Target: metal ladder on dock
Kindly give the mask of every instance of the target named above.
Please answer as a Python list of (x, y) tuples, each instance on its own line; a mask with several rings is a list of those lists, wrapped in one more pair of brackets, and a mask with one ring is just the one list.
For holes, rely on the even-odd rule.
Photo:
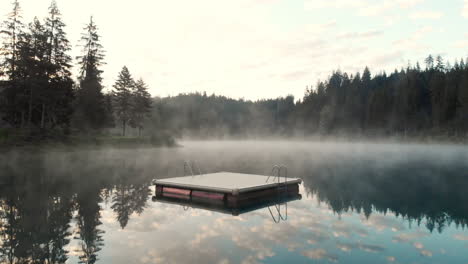
[[(270, 206), (268, 208), (270, 214), (272, 218), (275, 223), (279, 223), (282, 219), (282, 221), (286, 221), (288, 217), (287, 202), (286, 203), (282, 203), (280, 202), (282, 198), (281, 195), (288, 195), (287, 188), (287, 177), (288, 171), (286, 166), (284, 165), (274, 165), (271, 172), (266, 181), (268, 183), (270, 178), (273, 177), (273, 183), (277, 178), (278, 190), (278, 204), (275, 204), (274, 206), (277, 212), (278, 217), (274, 216)], [(284, 193), (281, 192), (280, 189), (283, 186), (280, 186), (281, 182), (280, 183), (281, 173), (284, 169)], [(284, 205), (285, 208), (284, 215), (281, 211), (281, 206)], [(275, 176), (275, 172), (277, 173)]]
[[(192, 176), (199, 175), (203, 174), (200, 169), (200, 168), (196, 162), (192, 161), (184, 161), (184, 176)], [(195, 174), (197, 172), (198, 170), (198, 174)], [(195, 168), (197, 171), (194, 170)], [(195, 173), (193, 172), (195, 171)]]
[[(194, 168), (196, 168), (198, 172), (198, 175), (204, 174), (201, 171), (201, 170), (197, 163), (193, 161), (187, 160), (188, 161), (184, 161), (184, 166), (183, 164), (184, 172), (184, 176), (193, 176), (197, 175), (194, 172)], [(190, 209), (191, 208), (190, 205), (183, 205), (183, 210), (186, 211)], [(192, 191), (190, 191), (190, 202), (192, 199)], [(187, 174), (188, 171), (191, 174)]]
[[(284, 183), (286, 183), (287, 179), (288, 171), (286, 166), (284, 165), (274, 165), (270, 174), (266, 180), (266, 183), (268, 183), (270, 178), (274, 177), (273, 178), (273, 182), (277, 177), (277, 182), (280, 183), (281, 173), (284, 169)], [(275, 172), (277, 172), (276, 176), (275, 173)]]

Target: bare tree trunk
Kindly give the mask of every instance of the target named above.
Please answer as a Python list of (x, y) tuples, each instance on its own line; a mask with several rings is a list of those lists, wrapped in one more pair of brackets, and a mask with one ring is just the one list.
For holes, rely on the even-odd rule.
[(139, 137), (141, 137), (141, 133), (142, 127), (141, 126), (137, 127), (139, 128)]
[(33, 91), (32, 86), (30, 90), (29, 101), (28, 118), (28, 127), (32, 126), (31, 125), (32, 119), (32, 103)]
[(21, 123), (20, 127), (23, 128), (24, 128), (25, 119), (25, 115), (24, 111), (21, 111)]
[(126, 122), (125, 119), (122, 123), (122, 129), (123, 133), (122, 133), (124, 137), (125, 135)]
[(41, 123), (40, 127), (43, 128), (45, 127), (45, 105), (43, 102), (42, 107), (41, 119)]

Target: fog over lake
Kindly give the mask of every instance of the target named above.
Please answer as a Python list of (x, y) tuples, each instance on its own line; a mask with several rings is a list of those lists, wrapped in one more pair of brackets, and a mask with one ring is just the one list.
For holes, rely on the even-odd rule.
[[(0, 215), (1, 263), (20, 263), (32, 259), (57, 263), (63, 262), (104, 263), (283, 263), (289, 260), (298, 263), (467, 263), (468, 233), (466, 229), (468, 218), (468, 149), (455, 145), (421, 145), (284, 141), (188, 141), (175, 148), (54, 150), (31, 153), (24, 150), (0, 154)], [(152, 200), (155, 191), (150, 180), (183, 175), (183, 163), (187, 160), (196, 161), (203, 173), (222, 171), (269, 175), (274, 164), (284, 164), (288, 169), (288, 176), (304, 179), (300, 189), (302, 199), (283, 204), (280, 210), (285, 219), (275, 223), (277, 209), (263, 208), (237, 216)]]

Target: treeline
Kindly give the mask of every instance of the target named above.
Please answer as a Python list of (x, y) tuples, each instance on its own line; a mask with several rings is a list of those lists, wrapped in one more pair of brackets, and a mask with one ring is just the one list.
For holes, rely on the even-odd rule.
[(142, 79), (135, 81), (126, 67), (123, 68), (112, 92), (104, 93), (102, 82), (102, 66), (104, 62), (104, 50), (100, 42), (100, 36), (92, 17), (83, 30), (80, 43), (82, 48), (81, 55), (76, 58), (79, 74), (75, 80), (71, 74), (73, 61), (70, 55), (71, 45), (67, 38), (61, 14), (54, 0), (48, 10), (48, 16), (42, 21), (37, 18), (27, 25), (23, 23), (19, 1), (15, 0), (11, 11), (4, 22), (0, 32), (3, 37), (3, 44), (0, 55), (0, 121), (0, 126), (15, 129), (15, 133), (31, 133), (67, 135), (73, 132), (80, 134), (99, 134), (106, 130), (115, 126), (117, 122), (123, 126), (123, 136), (127, 125), (141, 130), (143, 126), (143, 119), (150, 113), (151, 99), (147, 86)]
[(152, 117), (148, 122), (147, 126), (150, 130), (157, 129), (165, 130), (180, 137), (186, 136), (206, 138), (217, 137), (247, 137), (253, 135), (288, 135), (291, 131), (292, 124), (290, 119), (295, 108), (294, 98), (290, 96), (283, 98), (259, 100), (255, 102), (242, 99), (238, 100), (221, 96), (194, 93), (192, 94), (182, 94), (173, 97), (157, 98), (154, 99)]
[(163, 129), (167, 129), (181, 136), (210, 137), (235, 137), (272, 135), (277, 136), (309, 136), (314, 135), (368, 137), (376, 136), (456, 138), (465, 138), (468, 131), (468, 65), (462, 60), (455, 62), (452, 67), (439, 56), (435, 59), (431, 55), (425, 60), (426, 65), (423, 70), (418, 63), (390, 74), (382, 73), (372, 76), (367, 66), (362, 73), (348, 74), (337, 70), (325, 81), (320, 82), (314, 87), (308, 88), (303, 99), (296, 102), (292, 96), (275, 99), (252, 101), (198, 93), (155, 99), (152, 123)]
[(425, 69), (421, 69), (419, 63), (388, 75), (383, 72), (372, 77), (368, 67), (361, 74), (350, 75), (338, 71), (334, 72), (326, 82), (319, 82), (315, 89), (307, 91), (303, 101), (298, 103), (297, 120), (300, 128), (312, 133), (350, 133), (388, 135), (401, 134), (410, 136), (433, 135), (458, 136), (465, 136), (468, 130), (468, 67), (463, 60), (458, 61), (451, 65), (439, 56), (434, 60), (433, 56), (429, 56), (425, 59), (426, 65)]

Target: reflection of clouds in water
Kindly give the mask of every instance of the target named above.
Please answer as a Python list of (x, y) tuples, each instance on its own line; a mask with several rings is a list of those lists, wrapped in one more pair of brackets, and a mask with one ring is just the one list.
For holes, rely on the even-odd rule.
[(395, 217), (392, 217), (395, 215), (391, 213), (387, 214), (388, 215), (372, 214), (367, 220), (365, 217), (361, 217), (361, 220), (364, 226), (366, 226), (378, 231), (383, 231), (389, 229), (394, 232), (405, 230), (405, 227), (401, 221)]
[(452, 237), (454, 237), (454, 239), (464, 241), (468, 241), (468, 234), (456, 234)]
[[(203, 223), (197, 228), (197, 232), (191, 238), (188, 247), (195, 252), (197, 248), (212, 247), (212, 242), (224, 238), (234, 243), (236, 247), (235, 251), (239, 256), (243, 256), (242, 263), (258, 263), (276, 255), (274, 248), (279, 245), (292, 252), (299, 251), (302, 256), (312, 259), (321, 259), (336, 262), (339, 256), (330, 253), (323, 248), (315, 249), (310, 249), (311, 244), (320, 244), (333, 239), (332, 233), (337, 237), (351, 238), (356, 237), (367, 237), (369, 234), (366, 228), (337, 219), (332, 210), (323, 207), (315, 208), (310, 208), (303, 202), (289, 203), (288, 214), (294, 216), (287, 221), (277, 225), (271, 220), (265, 209), (256, 211), (248, 214), (236, 217), (216, 214), (208, 215), (210, 223)], [(362, 243), (342, 243), (338, 246), (370, 252), (380, 252), (385, 249), (381, 246)], [(176, 206), (170, 206), (164, 210), (166, 216), (172, 212), (181, 214), (181, 209)], [(170, 259), (172, 250), (162, 250), (159, 256), (165, 260)], [(206, 251), (205, 257), (211, 256), (210, 262), (217, 262), (222, 256), (209, 255)], [(204, 213), (191, 214), (191, 218), (202, 217)], [(377, 221), (386, 222), (383, 218), (376, 217)], [(174, 224), (176, 219), (164, 224)], [(258, 218), (259, 222), (251, 221)], [(192, 210), (201, 212), (203, 210)], [(181, 216), (176, 214), (176, 218)]]
[(385, 249), (384, 247), (376, 245), (366, 244), (359, 242), (346, 243), (342, 242), (337, 242), (337, 248), (345, 252), (350, 252), (354, 249), (359, 249), (368, 252), (374, 253), (378, 253), (384, 251)]
[[(182, 207), (160, 204), (160, 206), (147, 208), (139, 217), (135, 214), (131, 217), (129, 222), (124, 231), (133, 232), (148, 232), (162, 229), (167, 228), (167, 225), (180, 221), (189, 217), (192, 212), (184, 211), (183, 212)], [(198, 216), (202, 215), (204, 213), (199, 213)], [(115, 222), (115, 217), (113, 221)]]
[[(263, 261), (268, 258), (275, 256), (274, 247), (279, 245), (290, 251), (301, 251), (303, 256), (310, 258), (320, 258), (332, 261), (338, 261), (338, 256), (322, 251), (325, 249), (308, 249), (310, 244), (317, 244), (332, 239), (331, 233), (334, 229), (336, 234), (347, 238), (355, 236), (364, 237), (369, 234), (364, 228), (336, 219), (332, 211), (322, 208), (315, 210), (298, 210), (304, 203), (290, 203), (289, 214), (294, 216), (288, 221), (276, 224), (271, 220), (265, 209), (237, 217), (214, 214), (209, 217), (210, 223), (204, 223), (197, 228), (197, 233), (192, 236), (189, 247), (192, 250), (203, 247), (212, 247), (213, 240), (227, 239), (235, 244), (236, 248), (235, 252), (240, 256), (244, 256), (243, 263), (255, 263)], [(360, 243), (354, 245), (350, 244), (352, 248), (357, 248), (369, 252), (377, 252), (382, 251), (383, 247)], [(172, 251), (161, 251), (162, 257), (167, 260), (168, 253)], [(169, 207), (164, 211), (167, 215)], [(251, 221), (256, 218), (261, 221)], [(213, 261), (221, 257), (217, 256)]]
[(349, 238), (355, 234), (362, 237), (367, 237), (369, 232), (365, 229), (361, 227), (349, 224), (344, 221), (340, 220), (338, 220), (333, 223), (331, 227), (333, 231), (333, 236), (336, 237), (342, 237)]
[(206, 239), (215, 237), (219, 235), (220, 234), (208, 226), (204, 225), (200, 227), (200, 233), (195, 234), (195, 238), (190, 242), (192, 246), (195, 246), (200, 244), (200, 243)]
[[(263, 263), (280, 254), (290, 254), (294, 258), (306, 258), (321, 262), (338, 262), (340, 253), (347, 252), (349, 257), (355, 257), (355, 251), (374, 253), (388, 262), (397, 263), (394, 256), (385, 257), (380, 255), (383, 251), (392, 254), (392, 248), (386, 245), (390, 241), (407, 244), (406, 249), (417, 249), (418, 254), (425, 257), (431, 257), (434, 253), (423, 246), (418, 240), (431, 235), (418, 228), (414, 232), (403, 233), (406, 229), (403, 223), (392, 214), (386, 215), (375, 213), (365, 220), (361, 214), (346, 213), (338, 216), (327, 206), (311, 207), (311, 199), (288, 203), (289, 220), (276, 225), (272, 220), (266, 208), (238, 216), (225, 215), (219, 213), (191, 208), (185, 212), (182, 206), (155, 202), (150, 204), (140, 217), (131, 218), (127, 227), (123, 231), (126, 235), (126, 245), (119, 245), (124, 253), (127, 249), (143, 251), (137, 258), (142, 263)], [(115, 215), (111, 212), (107, 212), (102, 214), (106, 222), (111, 220), (116, 223)], [(373, 240), (375, 235), (387, 237), (388, 240)], [(148, 251), (144, 245), (154, 245), (155, 249)], [(142, 239), (141, 232), (149, 234), (147, 239)], [(285, 253), (278, 247), (292, 253)], [(464, 236), (454, 236), (454, 238), (464, 238)], [(119, 228), (118, 223), (111, 227)], [(119, 259), (115, 262), (126, 263)]]
[(407, 233), (402, 233), (394, 236), (392, 241), (395, 243), (407, 243), (412, 244), (415, 249), (418, 250), (420, 255), (423, 256), (427, 257), (431, 257), (433, 256), (433, 252), (425, 248), (425, 246), (420, 242), (414, 240), (416, 240), (421, 239), (430, 235), (429, 233), (420, 231), (415, 231), (417, 232)]
[(424, 248), (424, 245), (423, 244), (419, 242), (415, 242), (414, 244), (413, 242), (414, 247), (418, 249), (420, 249)]
[(329, 253), (324, 249), (322, 248), (318, 248), (320, 249), (311, 249), (303, 251), (301, 254), (306, 257), (315, 260), (328, 260), (334, 262), (338, 262), (338, 257)]
[(420, 251), (420, 253), (422, 256), (431, 257), (433, 256), (433, 253), (431, 251), (427, 250), (424, 250), (424, 249)]
[(419, 229), (419, 231), (407, 233), (401, 233), (394, 236), (393, 237), (392, 241), (396, 243), (408, 243), (413, 241), (414, 240), (422, 238), (430, 235), (430, 233), (421, 231)]

